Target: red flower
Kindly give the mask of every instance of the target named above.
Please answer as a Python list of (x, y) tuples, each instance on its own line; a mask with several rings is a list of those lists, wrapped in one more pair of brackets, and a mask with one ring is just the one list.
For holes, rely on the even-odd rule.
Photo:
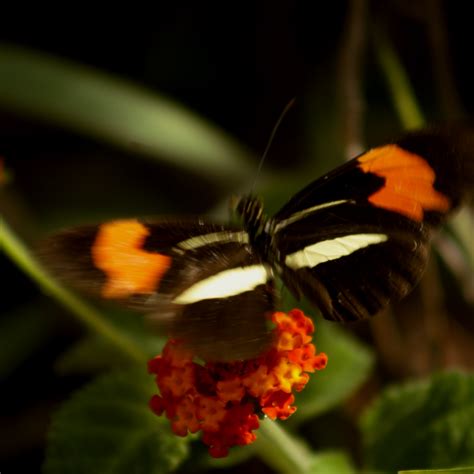
[(162, 396), (154, 395), (150, 401), (150, 408), (158, 415), (166, 413), (174, 433), (181, 437), (202, 430), (202, 441), (209, 446), (209, 454), (214, 457), (227, 456), (230, 446), (251, 444), (257, 438), (253, 431), (259, 427), (259, 416), (265, 415), (272, 419), (286, 419), (295, 411), (293, 391), (302, 391), (309, 378), (308, 372), (324, 369), (328, 359), (324, 353), (316, 354), (316, 348), (311, 342), (314, 329), (312, 321), (296, 308), (287, 314), (280, 312), (273, 313), (270, 318), (275, 325), (275, 346), (255, 359), (230, 363), (207, 363), (203, 366), (193, 362), (193, 355), (177, 341), (169, 340), (161, 355), (149, 361), (149, 371), (156, 375), (156, 382)]

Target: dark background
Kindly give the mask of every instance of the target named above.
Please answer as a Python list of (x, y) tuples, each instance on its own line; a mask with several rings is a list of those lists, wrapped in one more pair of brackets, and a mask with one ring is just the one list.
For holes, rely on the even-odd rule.
[[(36, 49), (82, 63), (168, 95), (218, 125), (260, 156), (279, 114), (291, 98), (297, 97), (281, 128), (263, 168), (285, 172), (315, 161), (315, 169), (326, 170), (343, 160), (348, 132), (361, 129), (360, 139), (367, 145), (375, 145), (403, 130), (391, 103), (390, 94), (373, 50), (378, 30), (386, 33), (399, 55), (428, 121), (472, 116), (474, 105), (472, 58), (473, 44), (472, 19), (467, 2), (416, 0), (368, 1), (364, 29), (365, 43), (358, 62), (361, 71), (362, 115), (353, 117), (358, 123), (351, 123), (344, 88), (344, 53), (352, 54), (345, 37), (353, 20), (350, 9), (365, 2), (330, 1), (226, 2), (156, 2), (152, 11), (130, 4), (122, 11), (114, 4), (109, 12), (81, 11), (76, 7), (67, 12), (26, 11), (28, 22), (19, 16), (2, 16), (0, 42)], [(3, 204), (2, 212), (27, 242), (34, 242), (61, 222), (67, 225), (86, 219), (90, 210), (100, 208), (104, 215), (153, 214), (155, 210), (173, 213), (206, 213), (229, 194), (224, 183), (210, 181), (169, 165), (138, 160), (126, 153), (67, 130), (0, 108), (0, 155), (6, 157), (18, 199)], [(51, 368), (57, 355), (81, 333), (77, 324), (64, 322), (63, 311), (41, 297), (35, 285), (1, 255), (2, 286), (0, 308), (7, 314), (21, 304), (40, 300), (56, 324), (55, 337), (26, 356), (0, 387), (0, 446), (0, 469), (5, 472), (36, 472), (42, 459), (44, 436), (51, 411), (74, 388), (84, 381), (80, 378), (57, 378)], [(385, 366), (381, 372), (386, 379), (407, 376)], [(282, 185), (282, 203), (289, 193)]]

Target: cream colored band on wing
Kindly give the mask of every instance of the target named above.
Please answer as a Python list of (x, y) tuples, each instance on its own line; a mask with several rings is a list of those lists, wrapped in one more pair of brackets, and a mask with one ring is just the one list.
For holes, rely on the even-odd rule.
[(349, 255), (358, 250), (372, 245), (387, 241), (387, 235), (381, 234), (355, 234), (319, 242), (315, 244), (308, 246), (301, 250), (293, 253), (286, 256), (285, 260), (285, 264), (289, 267), (295, 270), (307, 267), (312, 268), (322, 263)]
[(259, 264), (243, 267), (234, 268), (220, 272), (206, 279), (199, 281), (179, 295), (173, 301), (174, 304), (189, 304), (208, 299), (225, 298), (237, 295), (254, 289), (258, 286), (266, 283), (271, 277), (271, 272), (270, 268), (264, 265)]
[(299, 220), (300, 220), (317, 211), (327, 208), (350, 202), (350, 200), (339, 200), (337, 201), (329, 202), (311, 207), (297, 212), (293, 214), (289, 217), (279, 222), (274, 228), (274, 232), (278, 232), (285, 227)]
[(176, 245), (181, 249), (186, 250), (190, 250), (194, 249), (214, 243), (227, 243), (231, 242), (248, 243), (249, 239), (247, 232), (243, 231), (236, 232), (226, 231), (222, 231), (213, 233), (205, 234), (190, 238), (179, 243)]

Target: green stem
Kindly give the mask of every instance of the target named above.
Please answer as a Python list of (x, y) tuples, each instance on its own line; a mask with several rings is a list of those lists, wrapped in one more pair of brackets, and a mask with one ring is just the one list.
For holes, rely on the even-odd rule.
[(311, 464), (311, 453), (309, 448), (301, 441), (280, 427), (277, 423), (270, 420), (265, 420), (260, 425), (258, 436), (255, 446), (258, 454), (264, 462), (278, 472), (285, 473), (303, 474), (308, 472)]
[(425, 123), (425, 119), (416, 99), (416, 96), (406, 73), (394, 49), (386, 35), (379, 30), (376, 35), (375, 47), (377, 57), (391, 93), (393, 105), (397, 111), (400, 121), (405, 129), (414, 129), (422, 127)]
[(0, 224), (0, 240), (2, 249), (11, 260), (37, 283), (42, 289), (46, 293), (53, 297), (61, 304), (73, 313), (78, 319), (91, 329), (109, 340), (125, 353), (132, 359), (140, 363), (146, 362), (146, 356), (135, 344), (112, 325), (105, 320), (97, 310), (87, 304), (68, 290), (64, 288), (54, 281), (41, 266), (25, 246), (8, 226), (2, 217)]

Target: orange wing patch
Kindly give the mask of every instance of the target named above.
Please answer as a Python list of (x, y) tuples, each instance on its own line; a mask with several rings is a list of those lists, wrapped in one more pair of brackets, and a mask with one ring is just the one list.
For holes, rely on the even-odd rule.
[(450, 208), (451, 204), (448, 197), (434, 189), (433, 184), (436, 177), (435, 173), (426, 161), (418, 155), (407, 151), (396, 145), (388, 145), (371, 150), (358, 159), (360, 168), (365, 172), (369, 172), (385, 178), (385, 185), (369, 197), (369, 202), (376, 206), (400, 213), (411, 219), (419, 222), (423, 221), (424, 211), (432, 211), (447, 212)]
[(156, 290), (159, 283), (164, 274), (169, 268), (171, 264), (171, 257), (157, 253), (149, 252), (142, 249), (145, 238), (150, 234), (146, 226), (136, 220), (120, 220), (101, 225), (96, 239), (91, 250), (93, 261), (96, 267), (103, 271), (106, 275), (107, 279), (101, 293), (104, 298), (124, 298), (136, 293), (150, 293)]

